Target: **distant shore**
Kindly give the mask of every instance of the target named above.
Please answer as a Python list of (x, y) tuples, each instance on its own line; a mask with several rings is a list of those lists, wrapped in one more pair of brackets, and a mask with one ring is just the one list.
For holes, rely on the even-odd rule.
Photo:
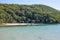
[[(24, 26), (35, 25), (45, 25), (45, 24), (41, 23), (4, 23), (0, 24), (0, 26)], [(47, 23), (46, 26), (47, 25), (48, 25)]]

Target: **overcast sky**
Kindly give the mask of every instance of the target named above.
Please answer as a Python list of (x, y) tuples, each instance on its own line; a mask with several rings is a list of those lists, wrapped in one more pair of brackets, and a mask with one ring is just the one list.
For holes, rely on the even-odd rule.
[(0, 0), (0, 3), (8, 3), (13, 4), (11, 3), (18, 4), (29, 4), (27, 5), (34, 4), (42, 4), (50, 6), (58, 10), (60, 10), (60, 0)]

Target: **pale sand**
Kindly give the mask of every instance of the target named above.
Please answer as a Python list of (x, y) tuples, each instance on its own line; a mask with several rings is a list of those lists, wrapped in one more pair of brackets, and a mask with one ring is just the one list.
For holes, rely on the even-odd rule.
[(31, 25), (31, 23), (3, 23), (1, 24), (0, 25), (1, 26), (10, 26), (21, 25)]

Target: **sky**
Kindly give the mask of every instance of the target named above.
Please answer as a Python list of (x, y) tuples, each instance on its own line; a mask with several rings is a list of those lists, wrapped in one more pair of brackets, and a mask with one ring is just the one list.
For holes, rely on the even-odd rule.
[(60, 0), (0, 0), (0, 3), (4, 3), (13, 4), (24, 4), (28, 5), (35, 4), (41, 4), (49, 6), (54, 8), (58, 10), (60, 10)]

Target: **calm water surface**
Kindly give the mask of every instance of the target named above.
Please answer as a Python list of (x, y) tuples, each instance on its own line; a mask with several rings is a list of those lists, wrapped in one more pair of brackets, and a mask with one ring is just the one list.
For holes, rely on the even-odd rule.
[(30, 26), (22, 27), (24, 26), (20, 27), (1, 27), (0, 30), (0, 40), (60, 40), (60, 24), (56, 24), (58, 25), (52, 25), (40, 26)]

